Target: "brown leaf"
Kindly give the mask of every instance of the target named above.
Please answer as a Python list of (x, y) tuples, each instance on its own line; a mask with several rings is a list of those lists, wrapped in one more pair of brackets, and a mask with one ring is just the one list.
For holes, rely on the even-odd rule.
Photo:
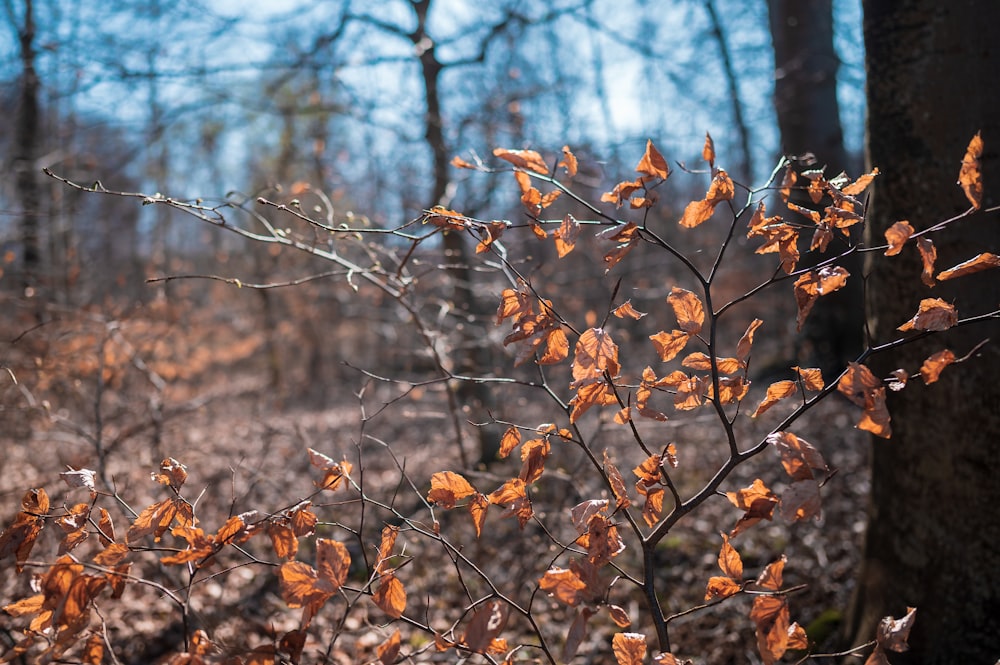
[(293, 558), (297, 554), (298, 548), (298, 541), (291, 527), (286, 524), (272, 521), (268, 523), (266, 531), (270, 539), (275, 550), (275, 554), (280, 558), (287, 559)]
[(661, 487), (647, 487), (643, 486), (639, 488), (639, 492), (645, 496), (642, 512), (643, 519), (650, 527), (654, 526), (659, 520), (662, 513), (665, 490)]
[(790, 523), (813, 518), (819, 519), (821, 512), (821, 503), (818, 483), (813, 479), (798, 480), (790, 484), (781, 495), (780, 506), (780, 511), (783, 518)]
[(376, 647), (376, 656), (382, 665), (395, 665), (401, 648), (401, 635), (399, 630), (396, 630), (389, 638)]
[(522, 468), (519, 477), (524, 481), (526, 485), (530, 485), (538, 480), (544, 471), (544, 462), (550, 453), (551, 447), (547, 437), (534, 439), (524, 443), (521, 450)]
[(77, 488), (82, 487), (88, 489), (91, 493), (96, 492), (95, 480), (96, 472), (88, 469), (83, 469), (75, 470), (71, 469), (59, 474), (60, 478), (71, 488)]
[(570, 214), (566, 214), (559, 228), (553, 234), (555, 241), (555, 245), (559, 258), (562, 258), (571, 252), (574, 248), (580, 232), (580, 226), (576, 219)]
[(866, 403), (866, 396), (881, 385), (881, 381), (878, 380), (868, 367), (862, 364), (851, 362), (838, 383), (838, 391), (853, 403), (858, 406), (864, 407)]
[(451, 165), (457, 168), (470, 169), (476, 170), (477, 168), (475, 165), (467, 161), (456, 155), (454, 156), (450, 162)]
[(787, 380), (783, 380), (771, 384), (768, 388), (766, 395), (757, 408), (751, 415), (752, 419), (758, 417), (767, 411), (779, 401), (797, 393), (797, 384), (793, 381)]
[(472, 651), (479, 653), (486, 653), (491, 647), (495, 639), (503, 629), (506, 623), (508, 612), (507, 606), (501, 600), (492, 600), (477, 607), (463, 634), (461, 641)]
[(647, 314), (636, 310), (631, 303), (631, 300), (627, 300), (625, 303), (614, 309), (612, 313), (618, 318), (631, 318), (635, 320), (639, 320)]
[(767, 565), (761, 572), (756, 581), (757, 586), (763, 589), (773, 591), (780, 590), (783, 583), (783, 568), (787, 560), (783, 554), (779, 559)]
[(755, 318), (750, 324), (738, 343), (737, 350), (737, 358), (745, 362), (750, 354), (753, 342), (755, 331), (762, 325), (763, 321)]
[(958, 314), (956, 308), (952, 305), (939, 298), (921, 299), (917, 314), (909, 321), (898, 327), (897, 330), (902, 331), (918, 330), (925, 331), (943, 331), (955, 326), (958, 321)]
[(507, 510), (505, 517), (516, 516), (522, 528), (533, 515), (530, 500), (527, 495), (524, 481), (519, 478), (512, 478), (488, 496), (489, 502), (493, 504), (505, 506)]
[(548, 175), (548, 169), (546, 163), (538, 152), (531, 150), (512, 150), (497, 148), (493, 150), (493, 155), (512, 164), (516, 167), (533, 171), (544, 175)]
[(963, 159), (959, 175), (958, 183), (966, 194), (967, 198), (974, 209), (980, 209), (983, 195), (983, 180), (980, 168), (980, 163), (984, 147), (980, 131), (970, 141)]
[(582, 593), (587, 587), (586, 583), (572, 570), (556, 567), (548, 569), (539, 582), (539, 588), (566, 605), (575, 607), (585, 597)]
[(387, 564), (388, 559), (392, 557), (392, 551), (399, 533), (399, 527), (388, 525), (382, 528), (380, 543), (378, 550), (378, 555), (375, 569), (377, 573), (383, 573), (388, 572), (389, 568)]
[(904, 245), (914, 232), (914, 229), (908, 221), (903, 220), (896, 222), (889, 228), (885, 232), (885, 237), (889, 246), (885, 253), (885, 256), (893, 256), (897, 255), (901, 252)]
[(989, 269), (1000, 267), (1000, 256), (990, 253), (982, 253), (971, 259), (939, 273), (936, 280), (943, 281)]
[(563, 159), (559, 162), (557, 166), (564, 167), (567, 175), (572, 178), (578, 173), (578, 161), (575, 155), (571, 151), (568, 145), (562, 146)]
[(709, 219), (712, 215), (716, 206), (721, 202), (731, 200), (735, 194), (735, 187), (725, 170), (718, 169), (713, 177), (712, 183), (704, 199), (692, 202), (686, 207), (679, 224), (685, 228), (693, 228), (698, 226)]
[(101, 665), (104, 653), (104, 639), (102, 635), (98, 633), (93, 633), (87, 640), (81, 658), (81, 662), (85, 665)]
[(885, 401), (886, 388), (879, 388), (870, 392), (866, 397), (865, 409), (861, 419), (858, 424), (858, 428), (872, 433), (877, 436), (887, 439), (891, 437), (890, 415), (887, 409)]
[(917, 239), (917, 247), (921, 257), (923, 265), (921, 279), (924, 284), (929, 287), (933, 287), (935, 284), (934, 275), (934, 266), (937, 256), (937, 251), (932, 241), (928, 238), (922, 236)]
[(664, 158), (655, 147), (651, 140), (647, 140), (645, 152), (635, 170), (640, 173), (665, 180), (669, 175), (669, 168)]
[(740, 556), (730, 543), (729, 538), (726, 534), (722, 533), (723, 543), (718, 558), (718, 564), (723, 573), (731, 579), (737, 582), (741, 582), (743, 577), (743, 564)]
[(477, 493), (473, 496), (468, 505), (469, 512), (472, 518), (477, 538), (480, 537), (482, 528), (485, 521), (489, 504), (489, 500), (485, 495)]
[(581, 334), (576, 345), (572, 369), (573, 371), (574, 385), (588, 380), (601, 378), (606, 371), (612, 377), (618, 376), (620, 369), (618, 358), (618, 348), (608, 332), (601, 328), (589, 328)]
[(780, 457), (783, 466), (787, 474), (794, 480), (815, 479), (814, 469), (825, 472), (830, 470), (821, 454), (809, 443), (790, 432), (774, 432), (766, 438), (773, 447)]
[(391, 572), (382, 575), (377, 589), (373, 595), (373, 600), (377, 606), (393, 619), (399, 619), (405, 610), (407, 597), (402, 582)]
[(900, 619), (894, 619), (890, 616), (883, 617), (877, 631), (876, 640), (879, 647), (900, 653), (909, 649), (907, 642), (915, 617), (916, 608), (908, 607), (906, 615)]
[(603, 466), (612, 490), (616, 498), (618, 508), (627, 508), (630, 504), (627, 494), (625, 483), (620, 472), (610, 459), (606, 449), (603, 454)]
[(956, 358), (952, 351), (945, 349), (932, 355), (925, 360), (920, 369), (921, 376), (925, 384), (930, 384), (936, 382), (944, 368), (955, 362)]
[(702, 155), (703, 160), (711, 166), (714, 166), (716, 155), (713, 141), (709, 133), (706, 132), (706, 136), (703, 148)]
[(668, 362), (678, 355), (685, 347), (690, 336), (688, 333), (680, 330), (673, 330), (670, 334), (662, 331), (648, 337), (652, 342), (661, 361)]
[(476, 493), (475, 489), (462, 475), (449, 471), (434, 473), (431, 478), (431, 489), (427, 497), (428, 501), (438, 504), (443, 508), (448, 509), (454, 508), (457, 501)]
[(646, 640), (645, 635), (636, 633), (617, 633), (613, 636), (612, 643), (613, 651), (618, 665), (642, 665), (646, 651)]
[(501, 440), (500, 449), (498, 455), (501, 459), (506, 458), (521, 442), (522, 438), (519, 430), (513, 426), (509, 426), (502, 436)]
[(709, 601), (715, 599), (721, 599), (729, 597), (739, 593), (742, 589), (742, 584), (727, 576), (711, 576), (707, 584), (704, 600)]
[(151, 478), (155, 481), (165, 485), (169, 485), (173, 490), (179, 490), (186, 480), (187, 476), (186, 466), (173, 458), (166, 458), (160, 462), (159, 474), (155, 472), (151, 473)]
[(627, 612), (621, 607), (610, 603), (607, 607), (611, 618), (616, 625), (621, 628), (628, 628), (631, 624), (631, 620), (629, 617)]
[(771, 520), (774, 509), (779, 502), (779, 498), (759, 479), (755, 479), (751, 485), (736, 492), (727, 492), (726, 495), (732, 504), (745, 512), (738, 521), (730, 533), (730, 537), (734, 537), (741, 532), (763, 519)]
[(700, 332), (704, 321), (705, 314), (703, 305), (698, 296), (691, 292), (674, 286), (667, 299), (672, 308), (681, 330), (689, 335), (694, 335)]
[(805, 390), (815, 391), (819, 391), (823, 389), (825, 385), (820, 368), (801, 368), (797, 366), (791, 367), (797, 374)]
[(817, 270), (813, 270), (800, 276), (794, 284), (794, 292), (798, 309), (797, 322), (797, 331), (801, 332), (804, 323), (815, 302), (820, 296), (828, 294), (838, 290), (844, 286), (850, 274), (844, 268), (836, 266), (827, 266)]
[(317, 571), (320, 579), (326, 581), (335, 592), (342, 586), (347, 577), (351, 560), (349, 552), (342, 543), (329, 539), (320, 538), (315, 541), (316, 549)]

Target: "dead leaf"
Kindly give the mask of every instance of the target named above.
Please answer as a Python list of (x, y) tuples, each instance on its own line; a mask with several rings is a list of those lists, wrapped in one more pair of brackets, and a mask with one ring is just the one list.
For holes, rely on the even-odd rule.
[(959, 175), (958, 183), (966, 194), (967, 198), (974, 209), (980, 209), (983, 195), (983, 180), (980, 165), (984, 147), (980, 131), (970, 141), (963, 159)]

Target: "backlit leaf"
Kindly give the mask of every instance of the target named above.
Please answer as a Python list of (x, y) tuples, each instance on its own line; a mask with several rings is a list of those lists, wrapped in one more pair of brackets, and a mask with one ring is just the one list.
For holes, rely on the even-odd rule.
[(647, 140), (645, 152), (635, 170), (640, 173), (662, 179), (666, 179), (669, 175), (669, 169), (665, 159), (655, 147), (651, 140)]
[(889, 228), (885, 232), (885, 237), (889, 246), (885, 253), (885, 256), (894, 256), (900, 253), (903, 247), (907, 241), (914, 232), (914, 229), (908, 221), (903, 220), (896, 222)]
[(826, 472), (828, 467), (820, 452), (808, 442), (792, 433), (783, 431), (773, 433), (767, 437), (767, 441), (772, 445), (779, 456), (786, 473), (794, 480), (814, 479), (814, 470)]
[(768, 388), (765, 397), (751, 415), (752, 419), (758, 417), (767, 411), (779, 401), (797, 393), (797, 385), (794, 381), (786, 380), (782, 380), (771, 384)]
[(613, 651), (618, 665), (642, 665), (647, 648), (645, 635), (636, 633), (617, 633), (613, 636), (612, 643)]
[(555, 240), (555, 245), (559, 258), (562, 258), (571, 252), (574, 248), (580, 232), (580, 226), (576, 219), (570, 214), (566, 214), (559, 228), (552, 234)]
[(825, 385), (820, 368), (801, 368), (797, 366), (791, 367), (797, 374), (805, 390), (814, 391), (819, 391), (823, 389)]
[(462, 475), (449, 471), (434, 473), (431, 478), (431, 489), (427, 497), (428, 501), (435, 503), (446, 509), (454, 508), (457, 501), (476, 493), (475, 489)]
[(509, 426), (505, 431), (501, 439), (500, 449), (497, 455), (502, 459), (507, 457), (521, 442), (522, 438), (519, 430), (513, 426)]
[(864, 191), (879, 174), (879, 168), (874, 168), (870, 173), (860, 176), (854, 183), (844, 186), (841, 190), (842, 193), (849, 196), (856, 196)]
[(727, 576), (712, 576), (709, 580), (706, 589), (704, 600), (709, 601), (715, 599), (721, 599), (729, 597), (738, 593), (742, 590), (742, 584)]
[(620, 472), (610, 459), (606, 449), (604, 452), (603, 466), (612, 490), (616, 498), (618, 508), (626, 508), (630, 505), (624, 481)]
[(495, 639), (503, 629), (506, 623), (508, 612), (507, 606), (501, 600), (493, 600), (482, 604), (477, 607), (463, 634), (461, 641), (472, 651), (479, 653), (484, 653), (493, 649)]
[(783, 569), (787, 559), (783, 554), (780, 558), (769, 564), (762, 570), (756, 581), (757, 586), (765, 590), (776, 591), (780, 589), (783, 583)]
[(759, 479), (755, 479), (751, 485), (735, 492), (727, 492), (726, 496), (734, 506), (745, 511), (730, 533), (730, 537), (734, 537), (741, 532), (763, 519), (771, 520), (773, 512), (779, 501), (778, 497)]
[(611, 604), (607, 605), (610, 615), (615, 624), (621, 628), (627, 628), (631, 625), (631, 621), (626, 610), (619, 606)]
[(703, 304), (699, 298), (693, 293), (675, 286), (667, 299), (677, 319), (679, 328), (689, 335), (694, 335), (701, 331), (705, 316)]
[(709, 133), (706, 132), (706, 135), (701, 158), (711, 166), (714, 166), (716, 155), (713, 141)]
[(862, 364), (851, 362), (838, 383), (838, 391), (857, 406), (865, 407), (866, 395), (881, 385), (881, 381), (875, 377), (868, 367)]
[(568, 145), (562, 147), (563, 159), (558, 164), (558, 166), (564, 167), (567, 175), (572, 178), (577, 174), (578, 168), (578, 162), (576, 156), (571, 151)]
[(688, 333), (680, 330), (674, 330), (668, 333), (662, 331), (648, 337), (652, 342), (661, 361), (668, 362), (678, 355), (685, 347), (690, 336)]
[(783, 491), (780, 501), (780, 514), (789, 523), (814, 518), (818, 519), (821, 514), (821, 503), (818, 483), (812, 478), (794, 481)]
[(174, 458), (166, 458), (160, 462), (159, 473), (153, 472), (151, 476), (153, 480), (162, 484), (168, 485), (175, 490), (179, 490), (186, 480), (187, 476), (186, 466), (182, 464)]
[(376, 656), (382, 665), (392, 665), (397, 662), (398, 657), (401, 646), (401, 635), (399, 630), (396, 630), (389, 638), (376, 647)]
[(882, 438), (891, 438), (890, 414), (887, 409), (885, 399), (886, 390), (883, 386), (872, 391), (866, 396), (865, 409), (857, 428), (867, 431)]
[(959, 175), (958, 183), (962, 188), (973, 208), (977, 209), (981, 207), (983, 192), (983, 180), (980, 168), (980, 163), (984, 148), (981, 133), (977, 132), (970, 142), (963, 158)]
[(548, 569), (539, 582), (539, 588), (566, 605), (575, 607), (583, 598), (582, 592), (588, 587), (573, 570), (555, 567)]
[(743, 564), (740, 556), (731, 544), (727, 535), (721, 534), (723, 541), (718, 558), (718, 564), (723, 573), (733, 580), (738, 582), (742, 580), (743, 576)]
[(373, 596), (373, 600), (377, 606), (393, 619), (399, 619), (405, 610), (407, 597), (402, 582), (391, 572), (382, 575), (379, 580), (378, 587)]
[(718, 169), (713, 177), (712, 183), (704, 199), (689, 203), (679, 221), (680, 226), (687, 228), (694, 228), (706, 221), (711, 217), (717, 205), (724, 201), (731, 200), (735, 194), (735, 187), (725, 170)]
[(947, 349), (945, 349), (932, 355), (925, 360), (920, 369), (921, 376), (925, 384), (930, 384), (936, 382), (944, 368), (956, 361), (954, 353)]
[(531, 150), (512, 150), (497, 148), (493, 150), (493, 155), (512, 164), (516, 167), (533, 171), (544, 175), (548, 175), (548, 167), (538, 152)]
[(474, 494), (468, 504), (468, 509), (472, 518), (477, 538), (481, 536), (482, 527), (485, 521), (489, 504), (489, 500), (484, 494)]
[(755, 331), (762, 325), (763, 321), (759, 319), (754, 319), (750, 324), (744, 334), (739, 341), (737, 348), (737, 358), (744, 361), (749, 357), (753, 342)]
[(838, 266), (826, 266), (817, 270), (812, 270), (800, 276), (794, 284), (794, 293), (798, 309), (797, 320), (797, 330), (801, 332), (804, 323), (813, 306), (818, 298), (838, 290), (845, 285), (850, 274), (846, 269)]
[(630, 299), (618, 307), (614, 309), (612, 313), (619, 318), (630, 318), (638, 320), (647, 315), (646, 313), (640, 312), (632, 306)]
[(982, 253), (971, 259), (939, 273), (936, 278), (940, 281), (943, 281), (993, 268), (1000, 267), (1000, 256), (990, 253)]
[(955, 326), (958, 321), (958, 314), (956, 308), (952, 305), (939, 298), (921, 299), (917, 314), (910, 320), (897, 328), (900, 331), (918, 330), (923, 331), (943, 331)]
[(937, 251), (932, 241), (926, 237), (921, 237), (917, 239), (917, 247), (922, 260), (923, 268), (921, 276), (921, 280), (926, 286), (931, 287), (935, 286), (934, 273), (934, 266), (937, 256)]

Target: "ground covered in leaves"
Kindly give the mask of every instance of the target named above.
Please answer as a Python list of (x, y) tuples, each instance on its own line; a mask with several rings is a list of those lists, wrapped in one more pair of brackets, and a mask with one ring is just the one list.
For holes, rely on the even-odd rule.
[[(536, 517), (523, 527), (493, 506), (478, 538), (468, 512), (427, 506), (432, 473), (458, 471), (482, 493), (492, 492), (521, 469), (517, 454), (487, 467), (463, 468), (459, 447), (475, 460), (476, 431), (465, 422), (458, 442), (446, 384), (404, 368), (408, 381), (387, 381), (344, 364), (330, 371), (319, 393), (306, 384), (314, 356), (295, 347), (307, 344), (300, 329), (282, 329), (283, 356), (275, 356), (267, 335), (237, 312), (177, 310), (159, 302), (129, 313), (47, 312), (45, 325), (33, 327), (26, 309), (4, 322), (0, 398), (0, 523), (11, 526), (27, 489), (45, 488), (56, 516), (89, 499), (86, 488), (72, 488), (58, 475), (68, 469), (94, 469), (99, 506), (106, 508), (120, 539), (144, 508), (171, 497), (175, 487), (151, 478), (166, 457), (185, 464), (187, 477), (181, 491), (206, 533), (213, 534), (233, 516), (256, 510), (257, 519), (287, 516), (308, 499), (316, 536), (343, 543), (353, 561), (340, 592), (319, 608), (305, 635), (301, 663), (377, 662), (398, 629), (403, 662), (457, 662), (455, 650), (442, 652), (421, 625), (433, 628), (444, 642), (462, 635), (463, 608), (491, 593), (487, 577), (500, 593), (528, 607), (558, 660), (577, 612), (536, 589), (549, 566), (567, 564), (560, 547), (574, 538), (570, 509), (582, 501), (610, 498), (586, 453), (556, 437), (542, 476), (529, 492)], [(301, 627), (303, 610), (289, 608), (278, 578), (282, 563), (273, 538), (257, 536), (192, 572), (191, 564), (163, 565), (159, 558), (185, 548), (184, 540), (167, 532), (158, 543), (150, 537), (135, 540), (130, 578), (119, 598), (100, 593), (76, 644), (66, 650), (62, 662), (87, 662), (83, 643), (93, 634), (115, 653), (104, 662), (137, 663), (173, 662), (185, 648), (245, 663), (277, 644), (278, 659), (290, 646), (280, 642)], [(855, 409), (836, 394), (794, 425), (793, 431), (818, 447), (832, 471), (822, 488), (822, 518), (789, 525), (776, 516), (732, 538), (749, 580), (783, 554), (791, 613), (823, 652), (849, 599), (860, 550), (867, 491), (867, 437), (855, 429)], [(720, 532), (731, 532), (741, 513), (721, 494), (680, 521), (657, 548), (656, 575), (666, 614), (681, 614), (670, 624), (673, 653), (698, 663), (759, 663), (746, 594), (685, 615), (684, 611), (704, 604), (707, 581), (719, 573)], [(705, 407), (642, 426), (651, 442), (675, 444), (678, 465), (673, 474), (682, 497), (697, 491), (712, 477), (727, 451), (714, 413)], [(656, 646), (645, 603), (623, 578), (612, 584), (608, 599), (632, 621), (625, 630), (605, 611), (591, 617), (573, 663), (612, 663), (611, 635), (624, 630), (646, 634), (651, 648)], [(12, 552), (0, 562), (0, 606), (36, 594), (34, 577), (56, 560), (67, 527), (47, 524), (18, 575)], [(626, 430), (596, 408), (579, 422), (594, 454), (608, 456), (633, 485), (632, 468), (643, 461)], [(401, 527), (387, 562), (405, 587), (407, 620), (392, 620), (368, 595), (385, 525)], [(497, 398), (495, 419), (532, 428), (550, 422), (565, 427), (565, 418), (534, 392), (511, 390)], [(736, 471), (721, 489), (734, 492), (757, 478), (779, 493), (788, 480), (777, 456), (768, 450)], [(0, 656), (27, 663), (43, 638), (22, 657), (14, 653), (32, 616), (0, 616)], [(780, 404), (754, 421), (742, 415), (736, 422), (746, 447), (760, 440), (795, 404)], [(325, 476), (309, 449), (350, 466), (354, 486), (319, 492), (316, 483)], [(510, 648), (532, 637), (524, 617), (511, 617), (501, 636)], [(626, 549), (614, 561), (624, 572), (640, 575), (640, 555), (626, 533)], [(291, 559), (316, 565), (316, 539), (302, 536)], [(512, 662), (545, 662), (537, 648), (514, 650)], [(101, 548), (93, 536), (72, 552), (83, 561)], [(748, 402), (759, 404), (766, 384), (753, 384)], [(449, 546), (423, 535), (413, 525), (447, 536)], [(271, 364), (282, 357), (284, 374), (277, 377)], [(459, 554), (479, 568), (476, 573), (459, 561)]]

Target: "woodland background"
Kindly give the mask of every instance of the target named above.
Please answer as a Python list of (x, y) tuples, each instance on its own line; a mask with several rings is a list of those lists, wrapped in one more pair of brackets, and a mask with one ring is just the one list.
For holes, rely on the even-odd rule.
[[(435, 376), (435, 349), (456, 367), (503, 375), (513, 362), (492, 319), (503, 280), (494, 266), (475, 261), (459, 233), (416, 248), (421, 308), (435, 325), (432, 344), (413, 333), (408, 311), (346, 270), (209, 226), (167, 205), (141, 205), (143, 199), (83, 193), (40, 171), (84, 185), (213, 205), (228, 203), (235, 218), (277, 217), (276, 205), (298, 207), (340, 223), (376, 230), (400, 227), (436, 204), (485, 218), (516, 219), (523, 214), (512, 179), (454, 169), (453, 156), (494, 164), (492, 148), (572, 149), (581, 161), (578, 184), (594, 201), (630, 173), (649, 138), (669, 160), (696, 167), (706, 131), (733, 179), (750, 184), (764, 181), (783, 153), (856, 177), (864, 171), (865, 119), (873, 93), (866, 91), (865, 52), (885, 4), (843, 2), (519, 0), (475, 4), (461, 0), (315, 1), (272, 3), (128, 0), (107, 6), (76, 0), (3, 0), (0, 21), (0, 256), (0, 441), (0, 508), (6, 521), (27, 487), (50, 486), (65, 465), (97, 469), (102, 483), (149, 494), (148, 473), (167, 455), (183, 461), (206, 489), (205, 505), (271, 505), (309, 492), (307, 446), (339, 459), (375, 442), (391, 450), (414, 478), (487, 459), (501, 429), (472, 427), (499, 407), (547, 416), (526, 394), (460, 392), (461, 418), (445, 385), (423, 382)], [(847, 616), (864, 550), (870, 447), (841, 403), (832, 402), (810, 415), (831, 465), (842, 470), (819, 524), (767, 527), (743, 553), (764, 563), (783, 550), (795, 564), (789, 583), (811, 582), (797, 602), (820, 640), (864, 629)], [(792, 298), (756, 301), (763, 318), (779, 323), (759, 345), (758, 368), (777, 372), (801, 361), (844, 365), (861, 347), (848, 333), (864, 325), (859, 292), (821, 314), (804, 340), (795, 336)], [(697, 604), (715, 563), (717, 532), (730, 522), (720, 505), (665, 548), (664, 572), (679, 603)], [(597, 254), (583, 245), (581, 256), (558, 262), (542, 249), (519, 253), (547, 290), (574, 293), (573, 312), (583, 318), (606, 311), (613, 283), (588, 268)], [(680, 625), (678, 652), (702, 662), (754, 662), (753, 637), (739, 627), (742, 613), (721, 611), (712, 621)], [(115, 608), (118, 630), (137, 636), (127, 662), (151, 662), (177, 649), (179, 626), (141, 601)], [(972, 85), (937, 142), (948, 142), (942, 182), (912, 186), (911, 197), (952, 184), (962, 150), (995, 98)], [(637, 256), (621, 273), (652, 303), (669, 294), (670, 272), (651, 254)], [(656, 214), (671, 225), (689, 201), (703, 197), (703, 180), (674, 178)], [(272, 587), (248, 577), (259, 611), (250, 633), (282, 630)], [(1000, 586), (985, 583), (969, 628), (982, 655)], [(330, 661), (370, 658), (377, 642), (366, 625), (356, 624)], [(354, 258), (398, 257), (411, 249), (390, 237), (374, 248), (368, 236), (340, 249)], [(496, 549), (498, 570), (515, 577), (533, 572), (503, 547), (504, 531), (479, 547)], [(724, 287), (737, 296), (766, 266), (751, 256), (736, 266)], [(703, 420), (671, 421), (671, 437), (694, 442), (712, 435)], [(383, 452), (367, 456), (370, 477), (396, 483), (393, 458)], [(213, 616), (208, 601), (202, 609), (219, 640), (247, 629), (229, 616)], [(941, 22), (975, 31), (975, 3), (959, 4)], [(997, 520), (970, 505), (968, 519), (984, 539), (998, 530)], [(690, 256), (709, 250), (720, 241), (708, 234), (679, 241)], [(417, 595), (434, 594), (434, 565), (424, 560)], [(947, 209), (924, 209), (924, 222), (962, 210), (960, 191)], [(606, 632), (592, 634), (591, 663), (607, 656)], [(692, 460), (692, 488), (712, 469), (711, 457)], [(934, 76), (919, 72), (923, 104), (935, 98)], [(5, 603), (24, 581), (5, 574), (0, 584)], [(982, 415), (978, 430), (996, 433), (996, 415)], [(901, 616), (908, 601), (895, 604), (873, 612)], [(886, 147), (885, 172), (905, 139)], [(14, 642), (7, 627), (0, 631), (0, 652)], [(562, 479), (574, 492), (574, 468), (565, 466)], [(944, 47), (935, 32), (921, 53)], [(976, 238), (995, 252), (996, 232)]]

